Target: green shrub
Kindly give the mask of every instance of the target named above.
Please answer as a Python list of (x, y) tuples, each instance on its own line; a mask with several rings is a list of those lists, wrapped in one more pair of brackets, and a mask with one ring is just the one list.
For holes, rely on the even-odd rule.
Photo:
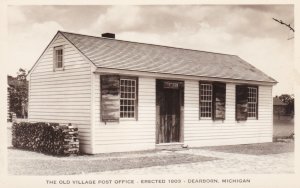
[(40, 122), (36, 123), (24, 122), (19, 123), (13, 123), (12, 128), (12, 145), (17, 148), (29, 150), (54, 155), (62, 155), (79, 154), (79, 148), (78, 129), (73, 127), (71, 124), (67, 124), (61, 125), (57, 123), (50, 123)]

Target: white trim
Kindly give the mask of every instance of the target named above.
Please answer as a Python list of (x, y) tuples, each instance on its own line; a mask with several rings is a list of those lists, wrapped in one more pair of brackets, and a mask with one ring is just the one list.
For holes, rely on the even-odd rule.
[[(269, 96), (271, 99), (271, 120), (272, 124), (271, 128), (272, 130), (272, 135), (274, 135), (274, 125), (273, 127), (274, 121), (274, 113), (273, 115), (274, 110), (273, 97), (273, 87), (271, 87), (271, 95)], [(260, 88), (258, 88), (258, 91), (260, 91)], [(296, 91), (295, 94), (297, 93)], [(259, 106), (258, 107), (259, 109)], [(259, 119), (259, 116), (258, 117)]]
[(120, 121), (124, 121), (125, 122), (130, 121), (135, 122), (136, 120), (135, 116), (134, 118), (121, 118), (120, 116)]
[(138, 71), (124, 70), (105, 68), (97, 68), (95, 72), (93, 73), (98, 74), (119, 74), (131, 76), (147, 77), (159, 79), (184, 80), (182, 81), (187, 80), (208, 81), (215, 81), (229, 83), (248, 84), (263, 85), (272, 86), (276, 84), (277, 83), (260, 81), (242, 80), (226, 78), (216, 78), (206, 77), (187, 75), (182, 75), (158, 73), (144, 72)]
[(27, 109), (28, 107), (27, 112), (27, 118), (29, 122), (30, 120), (30, 116), (31, 112), (29, 111), (31, 111), (30, 107), (31, 93), (31, 74), (27, 77), (29, 77), (28, 84), (28, 97), (27, 106), (28, 104)]
[(169, 143), (164, 143), (154, 144), (157, 146), (167, 146), (178, 145), (182, 145), (185, 143), (183, 142), (167, 142)]
[(82, 57), (88, 62), (90, 63), (91, 67), (94, 67), (92, 68), (96, 69), (96, 66), (77, 49), (65, 36), (58, 31), (51, 41), (47, 46), (45, 50), (43, 51), (41, 55), (32, 67), (27, 75), (27, 77), (30, 77), (31, 74), (35, 69), (40, 62), (40, 58), (41, 60), (45, 53), (45, 52), (49, 50), (52, 45), (57, 39), (59, 36), (63, 37), (66, 42), (73, 47), (74, 50), (78, 52), (81, 56)]
[[(212, 120), (212, 117), (202, 117), (200, 116), (200, 120)], [(200, 109), (199, 109), (200, 112)], [(199, 114), (200, 115), (200, 114)]]
[(91, 66), (90, 74), (91, 76), (91, 97), (91, 102), (90, 107), (91, 105), (90, 114), (90, 118), (91, 124), (90, 122), (91, 140), (90, 144), (91, 152), (93, 155), (95, 151), (95, 119), (95, 88), (95, 86), (94, 88), (95, 80), (95, 76), (98, 76), (92, 73), (95, 71), (95, 68)]
[[(213, 84), (209, 83), (200, 83), (199, 92), (199, 113), (200, 119), (212, 119), (213, 117)], [(212, 93), (209, 95), (203, 95), (204, 96), (209, 97), (212, 99), (210, 100), (201, 100), (202, 94), (201, 96), (202, 85), (203, 86), (207, 86), (202, 89), (206, 89), (203, 91), (206, 92), (210, 91)], [(208, 104), (206, 103), (210, 103), (210, 110), (211, 111), (206, 111), (202, 112), (201, 109), (202, 106), (201, 105), (202, 102)], [(205, 116), (202, 117), (201, 114), (204, 113), (206, 115), (210, 115), (209, 117)], [(209, 106), (203, 106), (205, 107), (209, 107)]]
[[(248, 99), (247, 107), (248, 111), (247, 114), (248, 118), (246, 119), (257, 119), (258, 102), (258, 91), (257, 87), (253, 87), (249, 86), (248, 89), (248, 97), (247, 101)], [(249, 112), (250, 107), (252, 109), (254, 109), (249, 106), (252, 104), (254, 104), (255, 105), (254, 112)], [(249, 99), (255, 99), (255, 102), (249, 101)], [(251, 95), (255, 94), (256, 97), (254, 98), (250, 95), (253, 94)], [(254, 114), (254, 116), (251, 116), (250, 118), (249, 114)]]
[(75, 46), (66, 38), (63, 34), (59, 33), (66, 41), (66, 42), (72, 46), (87, 62), (89, 62), (92, 68), (95, 69), (94, 72), (96, 71), (96, 67), (97, 68), (93, 62), (89, 59)]
[[(136, 116), (137, 110), (136, 112), (137, 94), (137, 78), (129, 78), (125, 77), (124, 79), (121, 75), (120, 80), (120, 120), (128, 119), (129, 120), (136, 120)], [(130, 82), (134, 81), (134, 93), (131, 92), (131, 94), (134, 94), (134, 98), (128, 98), (122, 97), (122, 89), (121, 88), (122, 86), (127, 87), (132, 87), (127, 85), (122, 85), (122, 80), (126, 81), (130, 81)], [(125, 106), (124, 103), (123, 105), (121, 104), (121, 100), (127, 101), (133, 101), (134, 103), (134, 105), (129, 105), (135, 107), (133, 111), (127, 111), (121, 110), (121, 106)], [(121, 117), (121, 114), (122, 112), (125, 113), (133, 112), (133, 117)], [(129, 107), (128, 103), (126, 106)], [(123, 91), (124, 92), (126, 93), (126, 91)]]
[[(64, 45), (60, 45), (58, 46), (54, 46), (53, 49), (53, 62), (54, 70), (52, 71), (59, 71), (59, 70), (63, 71), (64, 69), (64, 52), (65, 54), (64, 50), (65, 52), (64, 47)], [(62, 66), (60, 67), (58, 67), (57, 51), (58, 50), (62, 50), (62, 55), (61, 53), (62, 59), (62, 63), (61, 61)]]
[(64, 66), (59, 68), (54, 68), (54, 71), (63, 71), (64, 70)]
[(257, 118), (255, 117), (247, 117), (247, 120), (257, 120)]
[(42, 53), (38, 59), (29, 71), (27, 77), (30, 77), (32, 72), (34, 71), (37, 66), (40, 62), (40, 59), (42, 59), (46, 51), (48, 51), (52, 45), (57, 39), (59, 36), (63, 36), (57, 32), (56, 34), (46, 48)]

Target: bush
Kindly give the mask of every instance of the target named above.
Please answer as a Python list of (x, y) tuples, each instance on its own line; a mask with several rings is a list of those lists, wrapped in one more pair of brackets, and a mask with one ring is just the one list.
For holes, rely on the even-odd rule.
[(19, 123), (13, 123), (12, 128), (12, 145), (17, 148), (35, 151), (48, 154), (55, 155), (64, 155), (79, 154), (79, 148), (78, 129), (73, 127), (71, 124), (65, 124), (61, 125), (57, 123), (46, 123), (42, 122), (36, 123), (24, 122)]

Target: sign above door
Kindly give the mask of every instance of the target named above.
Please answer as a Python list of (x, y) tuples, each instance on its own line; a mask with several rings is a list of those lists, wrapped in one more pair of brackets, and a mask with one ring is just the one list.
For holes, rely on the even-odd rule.
[(183, 82), (179, 81), (163, 81), (163, 88), (168, 89), (178, 89), (183, 87)]

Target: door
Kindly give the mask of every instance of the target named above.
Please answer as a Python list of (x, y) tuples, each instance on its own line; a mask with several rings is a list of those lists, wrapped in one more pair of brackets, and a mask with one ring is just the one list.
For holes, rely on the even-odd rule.
[(183, 82), (177, 81), (157, 80), (156, 95), (157, 103), (156, 107), (157, 113), (156, 111), (157, 118), (156, 116), (157, 122), (156, 129), (156, 144), (162, 143), (166, 143), (179, 142), (181, 141), (182, 117), (183, 103)]

